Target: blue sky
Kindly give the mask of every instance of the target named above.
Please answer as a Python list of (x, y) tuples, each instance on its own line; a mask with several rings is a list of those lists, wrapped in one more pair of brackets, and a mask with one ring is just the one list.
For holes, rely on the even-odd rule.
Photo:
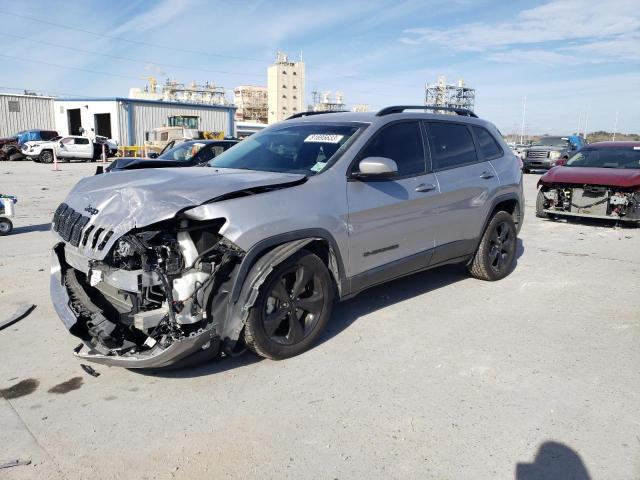
[(554, 0), (543, 2), (471, 0), (285, 1), (247, 0), (224, 1), (182, 0), (134, 0), (86, 1), (0, 0), (0, 92), (26, 88), (53, 94), (103, 96), (126, 96), (130, 87), (146, 84), (142, 77), (155, 74), (160, 80), (169, 77), (184, 83), (210, 81), (230, 89), (241, 84), (266, 84), (266, 69), (278, 49), (297, 57), (301, 51), (307, 66), (307, 100), (311, 102), (311, 90), (342, 90), (347, 104), (364, 103), (376, 108), (392, 104), (422, 104), (425, 82), (435, 82), (440, 73), (452, 82), (461, 78), (476, 89), (476, 111), (506, 133), (520, 130), (523, 96), (527, 96), (527, 132), (564, 134), (583, 127), (586, 117), (588, 130), (613, 130), (617, 111), (619, 132), (640, 132), (640, 9), (637, 0), (612, 0), (604, 1)]

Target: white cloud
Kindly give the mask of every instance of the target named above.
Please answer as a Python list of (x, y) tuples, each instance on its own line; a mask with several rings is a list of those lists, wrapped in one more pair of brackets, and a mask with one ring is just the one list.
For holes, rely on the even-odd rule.
[[(548, 45), (553, 42), (577, 42), (578, 46), (563, 48), (564, 53), (549, 54), (548, 59), (559, 60), (558, 55), (588, 54), (592, 57), (587, 62), (635, 58), (638, 50), (638, 32), (640, 32), (640, 11), (635, 0), (611, 0), (607, 2), (595, 2), (579, 0), (554, 0), (543, 5), (522, 11), (511, 21), (491, 23), (470, 23), (451, 28), (417, 28), (405, 30), (400, 40), (404, 44), (413, 45), (422, 43), (439, 45), (457, 51), (480, 52), (502, 50), (519, 45), (537, 45), (536, 49), (527, 55), (540, 57), (543, 50), (551, 52), (555, 48)], [(490, 56), (493, 60), (508, 61), (510, 56), (501, 53)]]
[(138, 33), (161, 27), (169, 22), (174, 21), (179, 18), (186, 12), (193, 12), (194, 4), (193, 0), (162, 0), (154, 6), (135, 16), (128, 21), (110, 31), (108, 35), (115, 36), (119, 36), (133, 31)]

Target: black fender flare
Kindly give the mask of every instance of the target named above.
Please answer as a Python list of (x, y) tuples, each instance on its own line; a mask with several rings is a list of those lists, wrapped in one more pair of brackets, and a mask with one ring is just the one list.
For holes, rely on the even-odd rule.
[(238, 339), (250, 310), (257, 298), (259, 289), (273, 269), (283, 261), (312, 242), (320, 240), (329, 243), (329, 269), (336, 282), (339, 295), (343, 294), (347, 285), (343, 261), (335, 239), (330, 233), (323, 229), (304, 229), (270, 237), (259, 242), (246, 253), (238, 269), (231, 291), (226, 321), (220, 333), (228, 347), (229, 341), (233, 345)]
[[(489, 210), (489, 214), (485, 220), (480, 234), (476, 240), (474, 249), (473, 251), (474, 255), (478, 248), (483, 235), (490, 221), (491, 221), (492, 215), (495, 209), (499, 204), (504, 202), (513, 200), (516, 202), (516, 206), (519, 210), (520, 218), (520, 228), (517, 227), (518, 234), (523, 223), (524, 215), (524, 205), (521, 205), (520, 199), (517, 194), (518, 193), (513, 192), (500, 195), (494, 198), (492, 202)], [(472, 258), (469, 262), (473, 261), (473, 256)]]

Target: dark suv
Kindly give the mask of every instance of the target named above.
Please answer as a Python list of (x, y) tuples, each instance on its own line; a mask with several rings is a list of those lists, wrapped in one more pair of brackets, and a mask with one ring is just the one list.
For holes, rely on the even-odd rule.
[(299, 114), (262, 130), (210, 161), (208, 168), (153, 169), (94, 176), (80, 180), (54, 214), (52, 229), (59, 237), (53, 253), (51, 292), (54, 305), (66, 327), (85, 342), (86, 349), (75, 353), (86, 360), (129, 367), (163, 367), (200, 351), (236, 353), (246, 347), (267, 358), (282, 359), (301, 353), (312, 346), (327, 326), (335, 299), (347, 299), (372, 286), (422, 270), (450, 263), (465, 264), (474, 278), (497, 281), (510, 273), (515, 264), (518, 231), (522, 223), (524, 205), (521, 167), (494, 125), (465, 110), (454, 110), (455, 115), (424, 113), (425, 107), (396, 106), (373, 113)]

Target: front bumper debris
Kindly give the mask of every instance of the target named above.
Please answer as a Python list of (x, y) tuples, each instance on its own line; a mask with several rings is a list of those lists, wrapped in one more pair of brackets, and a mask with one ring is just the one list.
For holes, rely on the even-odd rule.
[[(219, 339), (211, 328), (194, 332), (187, 336), (176, 339), (168, 346), (164, 348), (157, 344), (152, 348), (141, 352), (119, 354), (113, 353), (105, 354), (97, 351), (83, 338), (84, 348), (75, 351), (75, 356), (83, 360), (101, 364), (129, 368), (157, 368), (169, 366), (202, 350), (219, 349)], [(70, 307), (71, 298), (63, 279), (62, 265), (57, 248), (53, 248), (52, 257), (50, 283), (50, 291), (54, 309), (68, 330), (72, 330), (78, 322), (76, 315)]]
[(211, 348), (215, 349), (219, 349), (219, 341), (211, 329), (174, 341), (168, 348), (163, 348), (157, 345), (151, 350), (135, 354), (115, 355), (105, 355), (98, 352), (85, 345), (83, 349), (74, 353), (75, 356), (83, 360), (111, 366), (117, 366), (127, 368), (159, 368), (169, 366), (202, 350)]

